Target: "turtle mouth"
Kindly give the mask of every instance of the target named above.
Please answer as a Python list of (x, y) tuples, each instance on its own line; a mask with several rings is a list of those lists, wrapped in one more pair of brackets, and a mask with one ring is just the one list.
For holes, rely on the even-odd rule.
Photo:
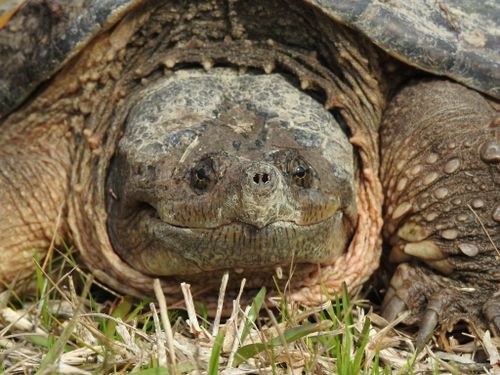
[[(299, 225), (290, 221), (274, 221), (261, 228), (241, 221), (235, 221), (211, 228), (181, 226), (169, 223), (161, 219), (157, 210), (151, 205), (143, 203), (132, 221), (115, 222), (115, 229), (110, 232), (117, 252), (133, 267), (148, 275), (180, 277), (184, 280), (195, 280), (206, 278), (207, 273), (219, 280), (217, 275), (229, 271), (244, 277), (251, 274), (253, 278), (263, 275), (267, 277), (281, 269), (288, 269), (291, 264), (308, 263), (314, 265), (334, 259), (343, 253), (349, 240), (348, 230), (344, 229), (342, 211), (337, 211), (323, 221), (308, 225)], [(126, 239), (141, 238), (141, 242), (136, 244)]]

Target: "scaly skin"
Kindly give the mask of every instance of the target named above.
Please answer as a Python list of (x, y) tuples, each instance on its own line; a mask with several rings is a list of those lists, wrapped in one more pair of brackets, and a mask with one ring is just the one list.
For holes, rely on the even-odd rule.
[(0, 278), (5, 282), (19, 281), (33, 272), (33, 256), (42, 259), (51, 242), (57, 245), (66, 227), (64, 220), (66, 209), (65, 205), (68, 188), (68, 175), (70, 163), (71, 141), (65, 137), (67, 129), (64, 125), (64, 120), (58, 115), (50, 116), (49, 112), (43, 116), (34, 115), (25, 117), (14, 115), (2, 125), (0, 136), (0, 204), (1, 209), (0, 228)]
[(476, 326), (485, 318), (494, 330), (499, 330), (500, 255), (497, 250), (500, 243), (500, 164), (500, 142), (499, 114), (488, 101), (478, 93), (452, 82), (442, 80), (424, 81), (410, 83), (399, 92), (387, 109), (382, 128), (382, 181), (387, 192), (385, 205), (384, 236), (392, 247), (389, 260), (402, 264), (397, 268), (384, 302), (384, 314), (391, 321), (401, 310), (408, 309), (412, 312), (409, 322), (420, 321), (423, 326), (419, 336), (419, 345), (425, 342), (439, 321), (444, 329), (451, 329), (458, 320), (465, 320)]

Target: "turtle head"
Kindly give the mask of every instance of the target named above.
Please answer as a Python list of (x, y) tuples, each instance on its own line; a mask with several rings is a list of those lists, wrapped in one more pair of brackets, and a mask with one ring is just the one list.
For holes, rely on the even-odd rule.
[(108, 228), (114, 249), (128, 263), (145, 274), (161, 276), (178, 276), (186, 279), (227, 270), (241, 272), (268, 272), (291, 263), (321, 264), (343, 254), (353, 234), (356, 223), (353, 154), (352, 147), (334, 116), (318, 102), (298, 89), (282, 75), (239, 75), (231, 70), (220, 68), (207, 73), (194, 70), (177, 73), (146, 89), (130, 112), (108, 176)]

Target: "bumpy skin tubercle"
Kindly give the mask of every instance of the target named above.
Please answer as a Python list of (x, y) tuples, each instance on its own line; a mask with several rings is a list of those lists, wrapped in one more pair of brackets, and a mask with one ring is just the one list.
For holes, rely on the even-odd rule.
[(425, 343), (437, 324), (441, 323), (443, 329), (451, 329), (457, 321), (464, 320), (476, 325), (486, 318), (496, 331), (500, 328), (498, 311), (500, 276), (498, 245), (500, 241), (500, 219), (497, 213), (500, 207), (499, 141), (498, 112), (479, 94), (460, 85), (442, 80), (425, 80), (410, 83), (395, 96), (385, 115), (382, 130), (382, 181), (387, 192), (385, 205), (384, 236), (392, 247), (389, 260), (401, 264), (396, 270), (384, 301), (384, 314), (391, 321), (401, 310), (408, 309), (412, 312), (410, 322), (419, 321), (421, 326), (418, 343)]

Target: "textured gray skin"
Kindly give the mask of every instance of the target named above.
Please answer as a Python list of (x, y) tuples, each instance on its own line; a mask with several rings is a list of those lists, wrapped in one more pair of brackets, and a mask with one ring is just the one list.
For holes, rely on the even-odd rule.
[[(500, 6), (497, 1), (475, 2), (464, 0), (449, 0), (436, 2), (431, 0), (382, 2), (369, 0), (355, 1), (307, 0), (337, 21), (348, 25), (364, 33), (369, 39), (394, 57), (418, 68), (436, 74), (446, 76), (494, 97), (500, 98), (500, 24)], [(30, 1), (21, 8), (9, 23), (15, 24), (15, 18), (36, 14), (41, 15), (34, 21), (41, 22), (36, 34), (22, 36), (22, 43), (13, 43), (13, 35), (17, 37), (23, 33), (19, 30), (10, 30), (10, 26), (0, 29), (0, 52), (4, 64), (0, 72), (0, 118), (17, 108), (40, 84), (47, 80), (76, 54), (113, 19), (122, 17), (130, 7), (139, 5), (143, 1), (133, 0), (80, 0), (69, 5), (63, 0), (51, 2), (50, 8), (42, 1)]]
[(379, 1), (365, 0), (359, 1), (307, 0), (339, 22), (344, 23), (362, 32), (374, 43), (399, 60), (434, 74), (447, 76), (465, 85), (500, 99), (500, 3), (495, 0), (480, 1), (458, 0), (436, 1), (432, 0), (392, 1)]
[[(353, 148), (332, 114), (324, 109), (322, 105), (284, 80), (280, 74), (239, 76), (233, 69), (215, 68), (208, 74), (202, 70), (178, 71), (171, 77), (160, 80), (140, 94), (141, 100), (131, 109), (108, 181), (117, 198), (109, 200), (110, 210), (118, 219), (110, 221), (110, 234), (124, 259), (133, 259), (133, 266), (148, 274), (193, 276), (199, 273), (237, 267), (259, 271), (285, 265), (293, 258), (297, 262), (320, 262), (337, 257), (343, 253), (352, 235), (352, 223), (356, 221)], [(213, 188), (199, 193), (185, 180), (199, 162), (208, 157), (216, 164)], [(295, 154), (299, 150), (302, 163), (311, 168), (311, 186), (306, 190), (295, 184), (287, 163), (280, 162), (285, 155)], [(137, 226), (131, 219), (137, 210), (135, 203), (146, 203), (158, 212), (160, 221), (146, 214)], [(254, 176), (265, 173), (270, 179), (265, 183), (255, 183)], [(233, 231), (243, 242), (234, 242)]]

